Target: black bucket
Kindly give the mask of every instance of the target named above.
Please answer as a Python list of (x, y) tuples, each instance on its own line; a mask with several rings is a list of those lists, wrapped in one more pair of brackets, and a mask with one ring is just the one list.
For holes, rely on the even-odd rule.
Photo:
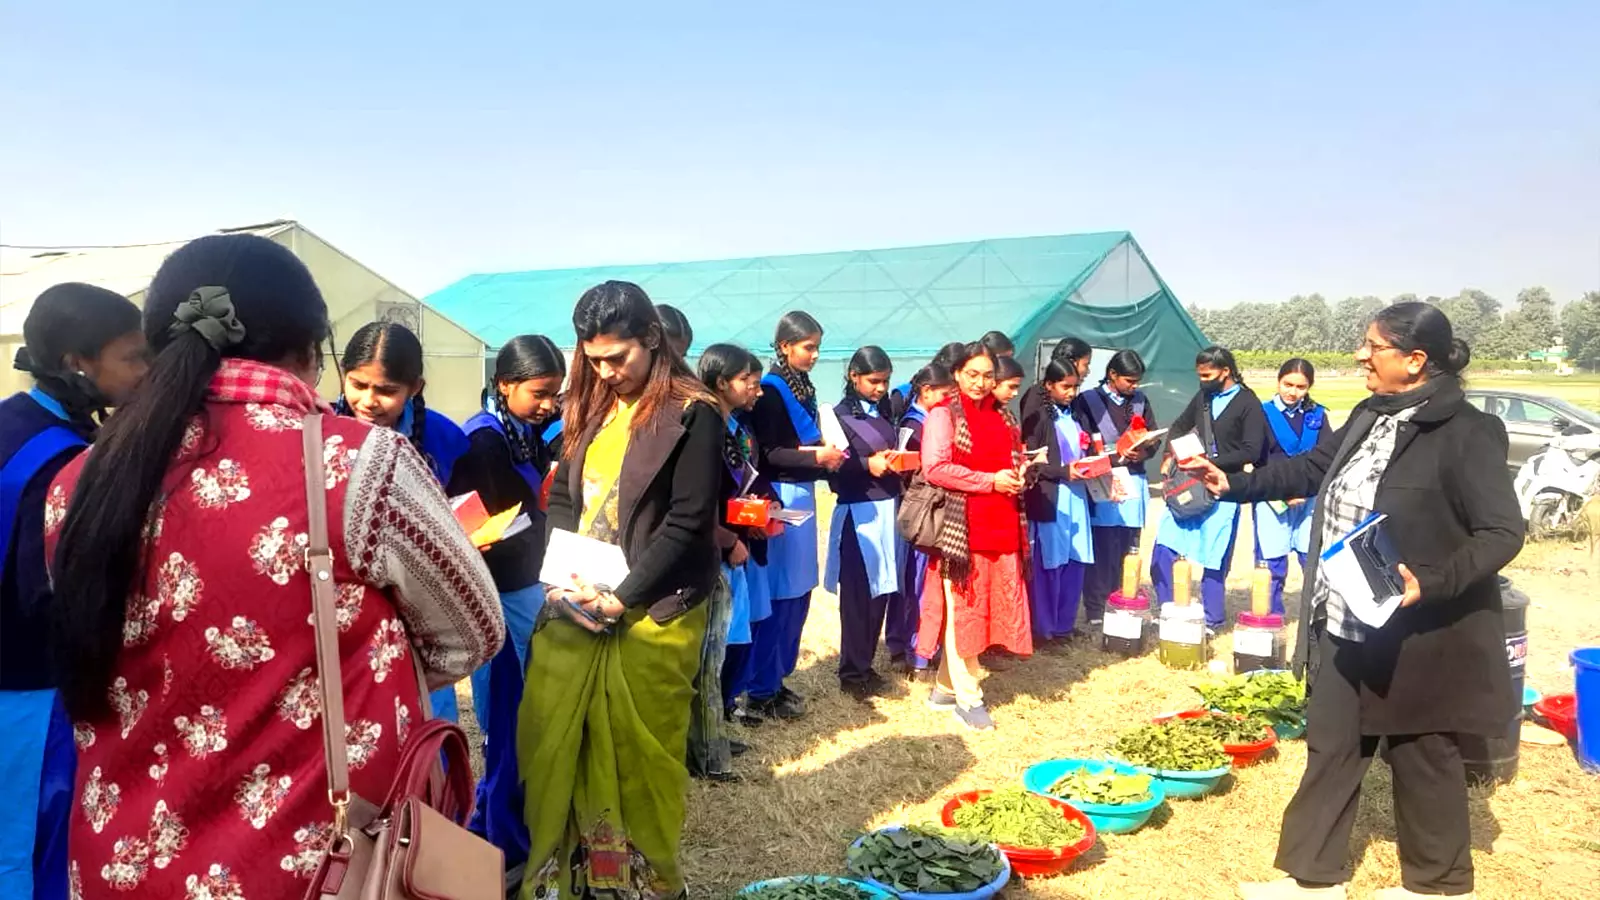
[(1458, 741), (1465, 766), (1468, 784), (1475, 787), (1489, 787), (1514, 780), (1518, 768), (1527, 650), (1526, 614), (1530, 601), (1526, 594), (1514, 588), (1508, 578), (1500, 576), (1506, 649), (1510, 669), (1511, 687), (1517, 704), (1516, 711), (1503, 736), (1460, 735)]

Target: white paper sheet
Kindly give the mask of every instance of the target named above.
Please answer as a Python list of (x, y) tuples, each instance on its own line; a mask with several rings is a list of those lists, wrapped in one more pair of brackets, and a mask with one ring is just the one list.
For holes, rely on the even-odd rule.
[(1381, 597), (1376, 596), (1362, 564), (1350, 545), (1352, 539), (1382, 522), (1387, 516), (1378, 515), (1370, 518), (1354, 531), (1337, 541), (1321, 555), (1318, 576), (1326, 579), (1329, 589), (1343, 601), (1345, 608), (1363, 623), (1375, 629), (1384, 627), (1399, 607), (1403, 594)]
[(629, 570), (622, 550), (619, 546), (556, 528), (551, 533), (539, 578), (543, 584), (578, 590), (580, 580), (590, 585), (603, 585), (614, 589), (627, 577)]
[(839, 420), (833, 406), (822, 404), (819, 408), (819, 427), (824, 445), (843, 451), (849, 448), (848, 438)]
[(896, 450), (905, 451), (914, 433), (913, 429), (906, 427), (898, 428), (897, 435), (897, 443)]
[(794, 509), (775, 509), (770, 512), (770, 518), (791, 526), (796, 526), (804, 524), (812, 518), (814, 513), (808, 510)]
[(1173, 439), (1170, 444), (1173, 455), (1180, 461), (1204, 455), (1204, 447), (1198, 435), (1193, 433), (1189, 433)]

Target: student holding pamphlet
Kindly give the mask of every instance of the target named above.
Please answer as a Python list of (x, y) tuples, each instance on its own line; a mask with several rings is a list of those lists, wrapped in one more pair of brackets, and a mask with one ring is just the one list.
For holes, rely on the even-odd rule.
[[(1291, 358), (1280, 367), (1276, 394), (1262, 403), (1268, 427), (1263, 464), (1270, 465), (1303, 454), (1331, 439), (1334, 429), (1326, 410), (1312, 399), (1309, 392), (1315, 380), (1315, 367), (1304, 358)], [(1270, 573), (1270, 611), (1280, 616), (1284, 613), (1284, 585), (1288, 574), (1290, 552), (1296, 553), (1304, 573), (1315, 502), (1307, 497), (1283, 501), (1258, 502), (1254, 505), (1252, 520), (1257, 561), (1266, 565)]]
[[(809, 374), (819, 358), (823, 329), (814, 317), (802, 311), (791, 311), (778, 320), (773, 343), (777, 361), (762, 381), (763, 392), (751, 415), (751, 425), (761, 450), (760, 470), (771, 479), (785, 510), (815, 512), (815, 482), (840, 469), (846, 452), (825, 440), (815, 390)], [(805, 715), (805, 700), (783, 683), (797, 667), (802, 633), (810, 609), (811, 593), (819, 583), (817, 524), (813, 518), (803, 524), (788, 526), (769, 540), (767, 568), (772, 600), (772, 616), (754, 632), (747, 710), (757, 716), (793, 719)]]
[(1071, 467), (1091, 449), (1090, 435), (1073, 419), (1070, 410), (1081, 377), (1076, 366), (1053, 360), (1047, 367), (1040, 385), (1044, 388), (1048, 414), (1037, 418), (1035, 432), (1026, 438), (1029, 449), (1045, 448), (1044, 460), (1028, 469), (1028, 488), (1024, 497), (1032, 543), (1031, 619), (1036, 644), (1057, 646), (1074, 634), (1086, 569), (1094, 562), (1089, 493), (1081, 478)]
[[(724, 422), (718, 402), (672, 348), (646, 292), (631, 283), (610, 281), (584, 292), (572, 314), (581, 361), (574, 366), (565, 415), (564, 459), (550, 495), (548, 526), (552, 539), (541, 580), (547, 584), (547, 611), (533, 637), (527, 685), (519, 716), (518, 757), (527, 793), (530, 848), (522, 895), (554, 898), (605, 895), (677, 896), (684, 890), (678, 850), (685, 813), (688, 732), (709, 607), (727, 602), (720, 572), (715, 532), (719, 517)], [(556, 536), (573, 546), (614, 547), (626, 560), (626, 574), (617, 583), (600, 583), (577, 564), (602, 553), (573, 553), (559, 559), (574, 570), (569, 578), (554, 564)]]
[[(1516, 710), (1505, 651), (1498, 572), (1521, 551), (1524, 525), (1504, 462), (1508, 441), (1502, 421), (1467, 404), (1459, 378), (1471, 355), (1442, 311), (1414, 301), (1378, 312), (1355, 356), (1371, 392), (1329, 442), (1251, 473), (1225, 473), (1211, 460), (1186, 463), (1216, 495), (1236, 501), (1317, 497), (1295, 664), (1298, 672), (1311, 666), (1307, 772), (1284, 817), (1276, 863), (1290, 878), (1240, 886), (1246, 899), (1343, 898), (1351, 871), (1348, 850), (1363, 777), (1383, 738), (1392, 774), (1403, 887), (1378, 890), (1380, 900), (1420, 896), (1472, 897), (1473, 877), (1466, 777), (1455, 735), (1500, 735)], [(1398, 599), (1375, 595), (1371, 570), (1330, 576), (1322, 561), (1375, 513), (1383, 515), (1377, 544), (1389, 543), (1400, 560), (1388, 574), (1402, 586)]]

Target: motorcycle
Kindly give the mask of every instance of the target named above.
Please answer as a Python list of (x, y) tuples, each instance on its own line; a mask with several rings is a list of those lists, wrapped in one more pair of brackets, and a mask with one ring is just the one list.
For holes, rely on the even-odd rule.
[(1575, 532), (1580, 525), (1581, 511), (1586, 500), (1600, 489), (1600, 433), (1560, 434), (1529, 458), (1516, 477), (1514, 485), (1522, 513), (1527, 522), (1529, 539), (1537, 540), (1558, 534)]

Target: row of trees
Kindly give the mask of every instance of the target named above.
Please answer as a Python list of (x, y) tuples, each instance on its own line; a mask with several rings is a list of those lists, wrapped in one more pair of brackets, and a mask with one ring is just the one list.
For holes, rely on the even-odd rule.
[(1449, 316), (1458, 336), (1468, 342), (1477, 358), (1515, 360), (1564, 342), (1573, 363), (1587, 368), (1600, 365), (1600, 292), (1589, 292), (1559, 310), (1549, 292), (1541, 286), (1521, 290), (1511, 308), (1502, 310), (1502, 303), (1482, 290), (1466, 289), (1451, 297), (1401, 295), (1386, 302), (1375, 296), (1351, 297), (1331, 305), (1321, 294), (1297, 295), (1282, 303), (1244, 302), (1227, 309), (1203, 309), (1193, 305), (1187, 310), (1210, 340), (1238, 350), (1309, 352), (1347, 352), (1359, 344), (1371, 315), (1389, 303), (1422, 300), (1440, 308)]

